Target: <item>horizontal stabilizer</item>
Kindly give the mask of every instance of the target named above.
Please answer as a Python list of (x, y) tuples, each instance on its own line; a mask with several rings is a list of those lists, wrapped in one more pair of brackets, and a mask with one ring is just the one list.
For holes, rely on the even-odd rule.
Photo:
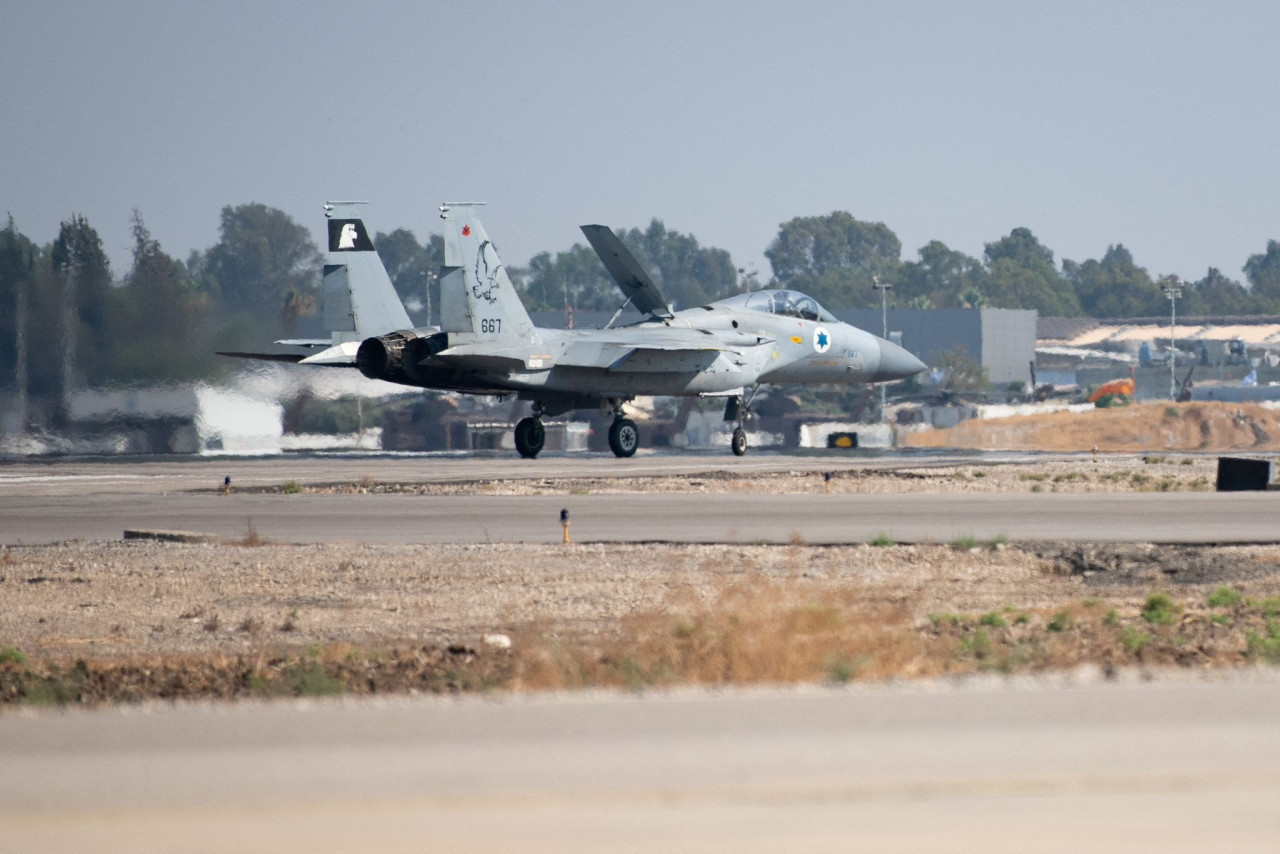
[(673, 316), (661, 291), (647, 272), (611, 229), (602, 225), (584, 225), (580, 228), (606, 268), (630, 302), (641, 312), (663, 318), (669, 318)]
[(285, 339), (272, 342), (277, 345), (307, 347), (310, 348), (327, 348), (332, 346), (332, 339)]
[(361, 342), (349, 341), (328, 348), (321, 352), (303, 359), (300, 364), (325, 366), (346, 367), (353, 367), (357, 365), (356, 356)]
[(300, 363), (305, 357), (300, 354), (276, 353), (257, 353), (239, 352), (217, 351), (217, 355), (229, 357), (265, 361), (270, 361), (290, 363)]

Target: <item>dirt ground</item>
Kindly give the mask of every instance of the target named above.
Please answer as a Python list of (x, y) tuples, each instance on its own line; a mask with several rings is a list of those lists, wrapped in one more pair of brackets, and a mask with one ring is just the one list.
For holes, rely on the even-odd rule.
[[(1247, 666), (1274, 660), (1280, 645), (1280, 546), (1208, 548), (1061, 544), (1029, 546), (960, 542), (947, 546), (528, 545), (408, 546), (187, 544), (129, 541), (7, 548), (0, 558), (0, 704), (77, 703), (168, 698), (563, 688), (701, 683), (810, 682), (986, 671), (1016, 672), (1078, 666)], [(1144, 617), (1153, 595), (1168, 597), (1167, 618)]]
[(899, 443), (905, 447), (941, 447), (979, 449), (1065, 451), (1087, 451), (1095, 446), (1105, 452), (1148, 452), (1189, 451), (1214, 452), (1280, 450), (1280, 412), (1257, 405), (1210, 402), (1173, 403), (1159, 402), (1095, 410), (1081, 413), (1057, 412), (988, 420), (969, 420), (947, 430), (928, 430), (902, 435)]

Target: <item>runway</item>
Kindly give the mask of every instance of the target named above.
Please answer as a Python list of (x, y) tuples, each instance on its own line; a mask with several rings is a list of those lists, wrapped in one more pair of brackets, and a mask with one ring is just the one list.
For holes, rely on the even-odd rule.
[(12, 463), (0, 467), (0, 544), (36, 544), (71, 539), (117, 539), (129, 528), (182, 529), (236, 539), (253, 532), (276, 542), (444, 543), (449, 542), (559, 542), (559, 510), (568, 508), (576, 541), (761, 542), (853, 543), (883, 534), (900, 542), (949, 542), (959, 537), (1181, 543), (1273, 542), (1277, 539), (1280, 493), (939, 494), (660, 494), (532, 496), (279, 495), (236, 492), (228, 496), (210, 492), (230, 475), (236, 487), (305, 483), (355, 482), (366, 477), (399, 483), (713, 473), (814, 472), (860, 468), (953, 464), (968, 457), (911, 459), (891, 456), (873, 458), (709, 455), (670, 455), (621, 460), (600, 456), (521, 460), (505, 455), (492, 458), (300, 458)]
[(461, 456), (389, 455), (286, 456), (265, 458), (122, 458), (25, 460), (0, 462), (0, 495), (149, 494), (215, 488), (229, 475), (237, 486), (278, 485), (290, 479), (304, 484), (354, 482), (367, 478), (390, 482), (444, 482), (552, 478), (667, 476), (720, 472), (737, 474), (836, 471), (1062, 458), (1070, 455), (1040, 455), (1025, 453), (878, 453), (874, 456), (821, 454), (807, 456), (764, 453), (739, 458), (728, 454), (642, 454), (621, 460), (609, 454), (543, 455), (534, 460), (524, 460), (508, 452), (492, 452)]
[(119, 539), (127, 528), (199, 531), (235, 540), (252, 531), (275, 542), (457, 543), (462, 542), (560, 542), (559, 510), (568, 509), (576, 542), (702, 542), (785, 543), (800, 539), (811, 544), (864, 542), (883, 533), (900, 542), (950, 542), (962, 536), (1016, 540), (1082, 540), (1171, 543), (1273, 542), (1277, 539), (1280, 496), (1274, 493), (882, 495), (714, 495), (682, 494), (521, 496), (289, 495), (143, 494), (124, 496), (106, 493), (80, 496), (5, 496), (0, 507), (0, 543), (34, 544), (72, 539)]
[(1280, 682), (1239, 677), (1226, 684), (1142, 684), (1036, 688), (986, 682), (960, 690), (946, 686), (684, 696), (553, 698), (175, 708), (0, 720), (0, 823), (4, 850), (125, 852), (302, 850), (311, 851), (735, 852), (824, 851), (1074, 852), (1084, 850), (1273, 852), (1280, 825), (1280, 731), (1275, 718)]

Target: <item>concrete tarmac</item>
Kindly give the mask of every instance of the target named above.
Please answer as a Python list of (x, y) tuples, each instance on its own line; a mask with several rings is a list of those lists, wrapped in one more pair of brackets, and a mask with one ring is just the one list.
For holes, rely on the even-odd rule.
[(235, 540), (253, 531), (274, 542), (454, 543), (459, 542), (560, 542), (559, 510), (569, 509), (575, 541), (761, 542), (858, 543), (884, 533), (899, 542), (950, 542), (965, 535), (987, 540), (1001, 535), (1011, 540), (1080, 540), (1171, 543), (1275, 542), (1280, 535), (1280, 493), (1063, 494), (712, 495), (676, 494), (534, 496), (286, 495), (276, 494), (104, 494), (32, 496), (10, 494), (0, 498), (0, 544), (35, 544), (71, 539), (117, 539), (129, 528), (197, 531)]
[(1223, 684), (1140, 684), (1039, 687), (990, 682), (959, 688), (938, 683), (889, 688), (635, 697), (428, 700), (200, 706), (0, 718), (0, 850), (17, 852), (222, 852), (315, 851), (620, 852), (937, 851), (958, 852), (1199, 851), (1273, 852), (1280, 826), (1280, 683), (1266, 674), (1242, 674)]
[(533, 460), (523, 460), (511, 452), (483, 452), (464, 456), (386, 455), (283, 456), (266, 458), (202, 457), (18, 460), (0, 461), (0, 495), (144, 494), (215, 488), (229, 475), (237, 486), (277, 485), (290, 480), (305, 484), (357, 482), (366, 477), (385, 482), (451, 482), (550, 478), (672, 476), (717, 472), (738, 474), (839, 471), (979, 463), (1069, 458), (1074, 455), (1044, 455), (1025, 453), (901, 453), (877, 452), (875, 456), (818, 454), (805, 456), (770, 453), (751, 454), (741, 458), (725, 453), (642, 454), (622, 460), (607, 454), (544, 454)]

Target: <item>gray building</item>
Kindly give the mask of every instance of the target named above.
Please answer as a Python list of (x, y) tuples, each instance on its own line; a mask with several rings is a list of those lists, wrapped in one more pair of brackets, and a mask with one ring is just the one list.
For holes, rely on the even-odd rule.
[[(901, 345), (931, 367), (943, 354), (963, 348), (970, 358), (978, 361), (987, 369), (991, 383), (1001, 385), (1018, 381), (1030, 383), (1029, 365), (1035, 358), (1037, 312), (1033, 310), (992, 309), (915, 309), (889, 308), (888, 313), (889, 333), (902, 332)], [(837, 318), (878, 335), (883, 331), (880, 309), (845, 309), (831, 311)]]

